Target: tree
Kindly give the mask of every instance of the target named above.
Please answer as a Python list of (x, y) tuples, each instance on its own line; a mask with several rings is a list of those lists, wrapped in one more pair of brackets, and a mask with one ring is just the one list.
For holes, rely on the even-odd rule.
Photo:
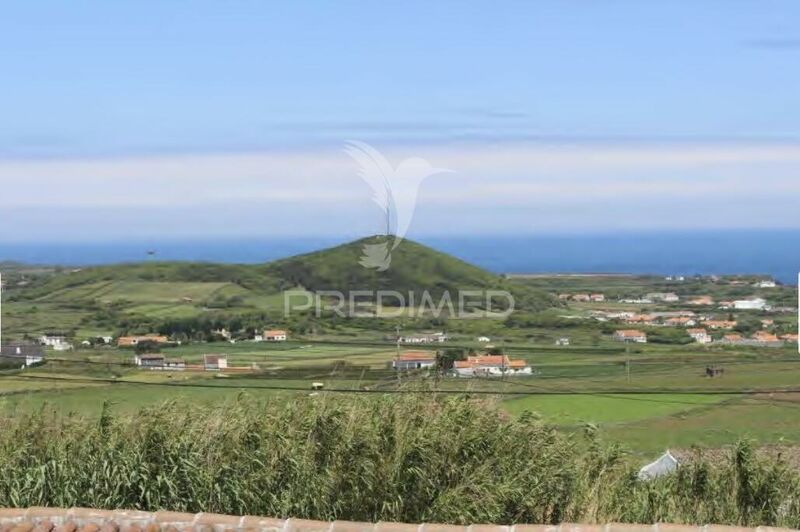
[(454, 366), (454, 361), (466, 360), (466, 355), (463, 349), (448, 348), (437, 352), (436, 363), (438, 369), (444, 371), (451, 370)]

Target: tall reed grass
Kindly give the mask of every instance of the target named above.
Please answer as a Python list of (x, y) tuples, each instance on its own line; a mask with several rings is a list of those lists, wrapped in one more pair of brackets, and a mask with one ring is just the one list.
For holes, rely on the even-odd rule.
[(187, 511), (369, 521), (386, 520), (413, 522), (490, 523), (586, 521), (668, 522), (800, 526), (800, 483), (798, 473), (779, 462), (759, 460), (747, 444), (738, 445), (727, 462), (693, 461), (668, 478), (642, 483), (620, 446), (604, 444), (594, 437), (564, 435), (529, 416), (509, 419), (489, 402), (431, 395), (334, 397), (322, 396), (263, 402), (241, 395), (238, 400), (212, 406), (170, 403), (119, 418), (105, 411), (99, 419), (57, 415), (46, 408), (34, 415), (0, 419), (0, 506), (52, 505)]

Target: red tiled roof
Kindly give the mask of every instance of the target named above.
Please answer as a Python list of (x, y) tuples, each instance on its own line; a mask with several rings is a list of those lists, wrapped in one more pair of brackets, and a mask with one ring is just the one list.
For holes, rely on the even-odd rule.
[(435, 354), (431, 352), (427, 351), (410, 351), (403, 353), (399, 356), (399, 360), (404, 361), (435, 360)]
[(638, 330), (618, 330), (614, 333), (618, 336), (625, 337), (637, 337), (646, 336), (645, 332)]

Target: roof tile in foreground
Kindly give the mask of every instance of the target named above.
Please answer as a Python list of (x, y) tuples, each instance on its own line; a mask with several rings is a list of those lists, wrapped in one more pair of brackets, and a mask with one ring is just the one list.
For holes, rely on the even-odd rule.
[(467, 526), (436, 524), (410, 524), (389, 522), (365, 523), (342, 521), (327, 522), (301, 519), (283, 519), (254, 516), (233, 516), (210, 513), (199, 513), (195, 514), (165, 511), (152, 513), (135, 510), (100, 510), (85, 508), (60, 508), (32, 507), (17, 509), (0, 509), (0, 532), (792, 532), (788, 529), (769, 527), (748, 528), (713, 525), (700, 526), (690, 525), (660, 524), (647, 525), (616, 523), (601, 525), (566, 523), (559, 525), (475, 525)]

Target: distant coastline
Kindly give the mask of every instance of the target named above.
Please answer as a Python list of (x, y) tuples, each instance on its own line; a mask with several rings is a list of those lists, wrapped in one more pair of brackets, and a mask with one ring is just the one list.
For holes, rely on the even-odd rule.
[[(795, 285), (800, 267), (800, 230), (734, 230), (728, 231), (629, 233), (631, 234), (414, 237), (420, 242), (497, 273), (520, 275), (535, 275), (559, 273), (566, 275), (614, 274), (647, 275), (719, 275), (752, 274), (770, 276), (785, 284)], [(340, 244), (349, 239), (328, 237), (276, 238), (265, 237), (252, 239), (136, 240), (114, 242), (0, 243), (0, 262), (10, 261), (27, 264), (83, 266), (152, 260), (195, 261), (250, 264), (269, 261)], [(154, 257), (146, 255), (148, 250), (157, 251)]]

